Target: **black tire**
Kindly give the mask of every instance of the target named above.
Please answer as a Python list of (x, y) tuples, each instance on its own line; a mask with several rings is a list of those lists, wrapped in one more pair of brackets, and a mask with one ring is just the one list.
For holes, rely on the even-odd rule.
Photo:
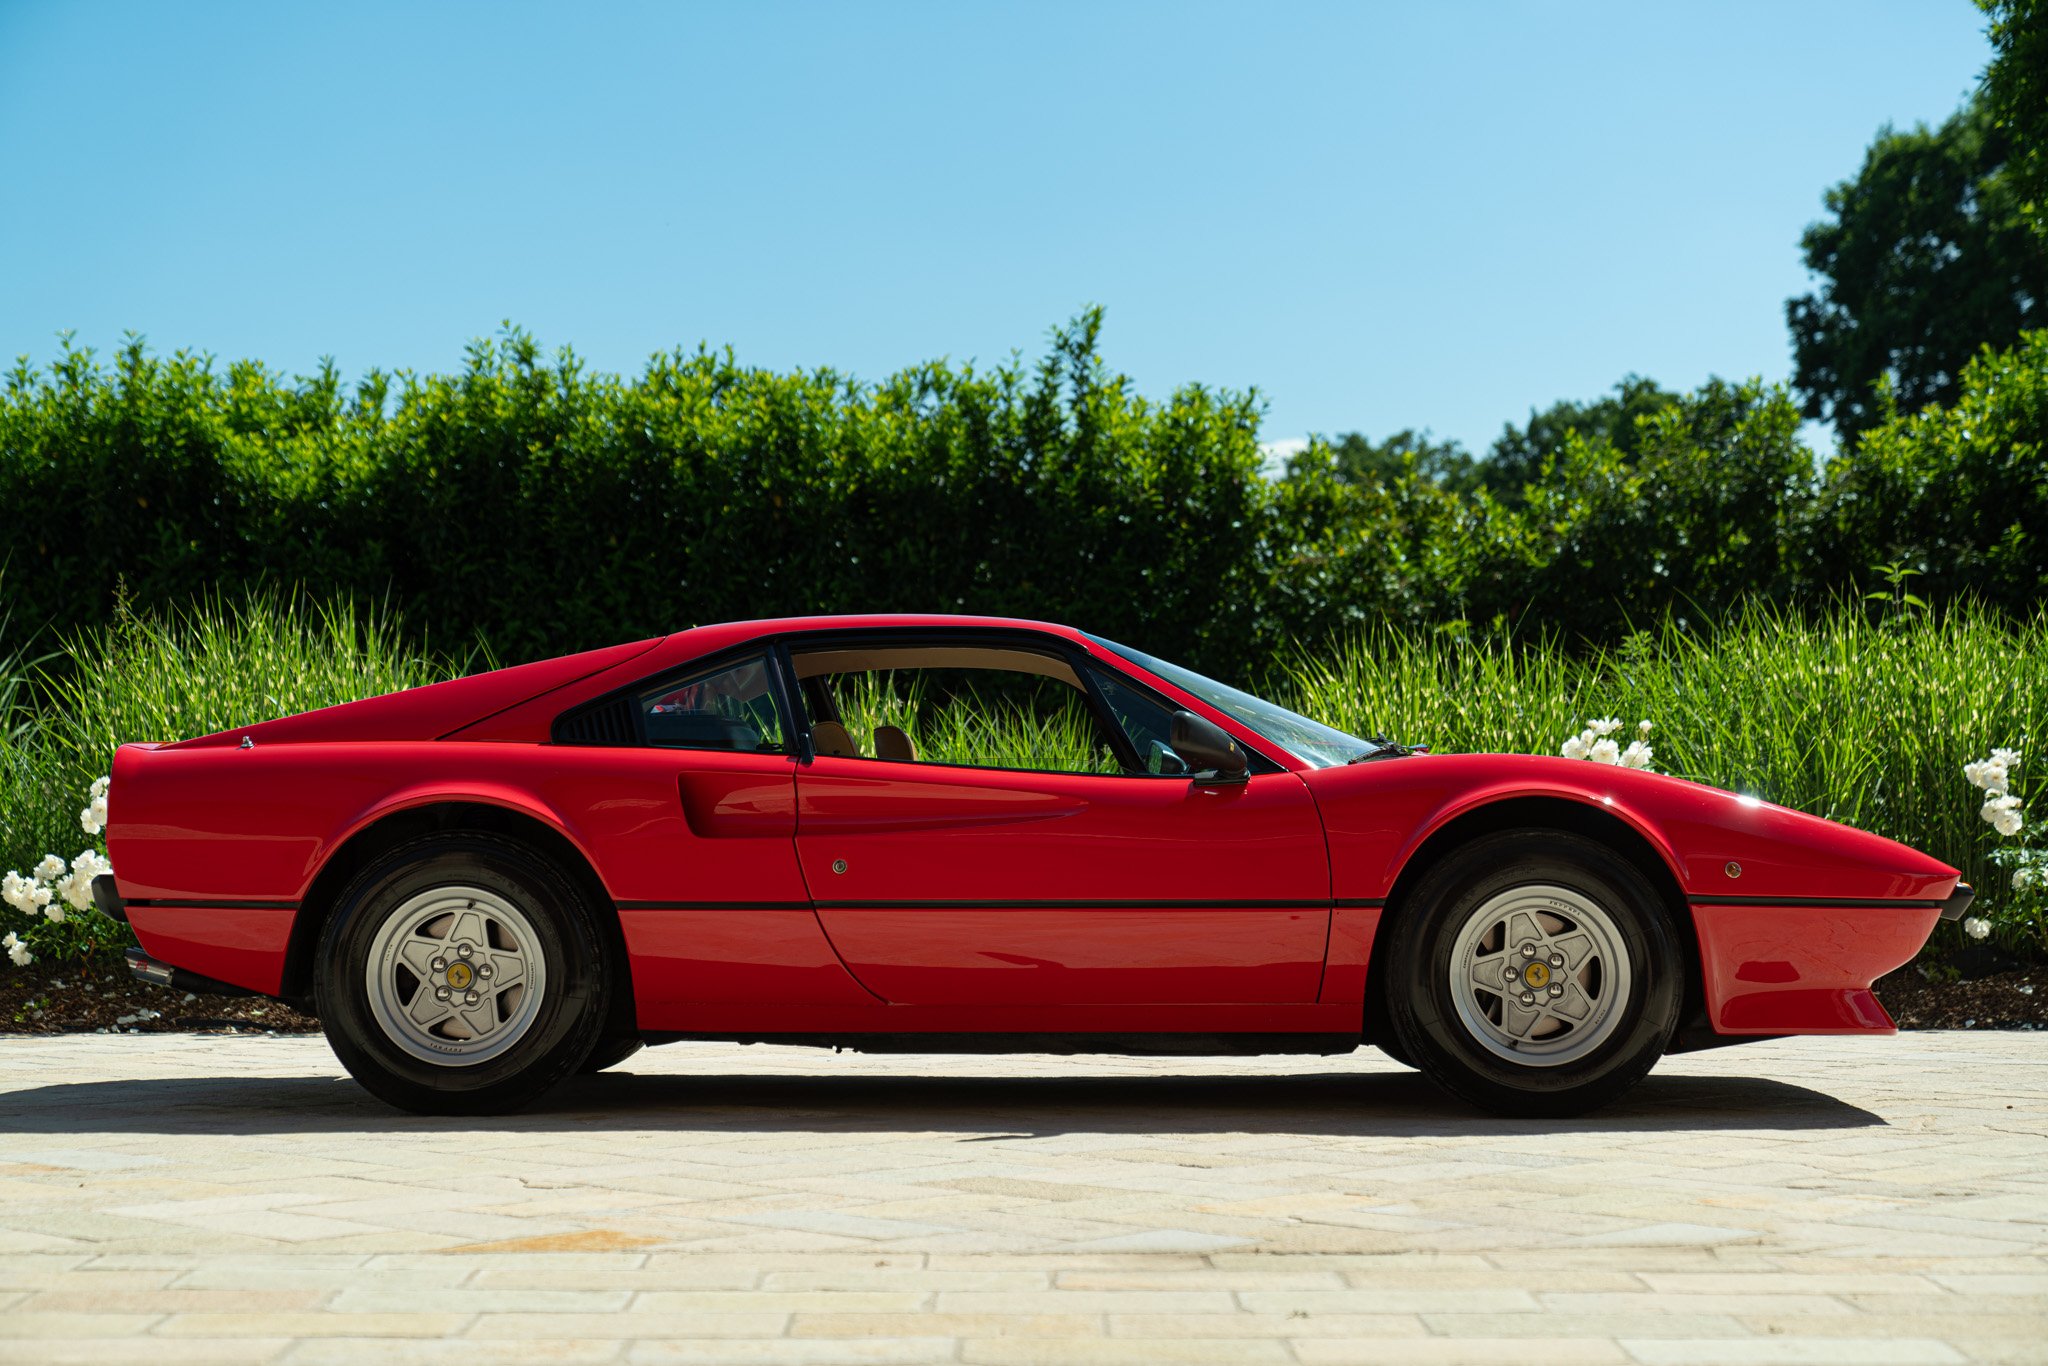
[(1377, 974), (1369, 979), (1369, 994), (1366, 1009), (1366, 1026), (1364, 1042), (1378, 1049), (1387, 1057), (1400, 1065), (1412, 1069), (1416, 1066), (1395, 1035), (1387, 1007), (1386, 993), (1377, 986)]
[(643, 1040), (635, 1036), (601, 1038), (590, 1054), (577, 1069), (579, 1075), (595, 1074), (611, 1067), (638, 1053), (644, 1046)]
[[(1487, 836), (1455, 851), (1428, 872), (1393, 917), (1387, 949), (1385, 998), (1395, 1040), (1417, 1068), (1441, 1088), (1488, 1111), (1513, 1117), (1559, 1117), (1580, 1114), (1606, 1104), (1642, 1078), (1664, 1052), (1678, 1023), (1686, 993), (1685, 960), (1669, 901), (1634, 865), (1604, 843), (1554, 830), (1524, 829)], [(1483, 1017), (1507, 1010), (1467, 984), (1485, 964), (1461, 966), (1454, 983), (1451, 966), (1460, 933), (1496, 915), (1501, 897), (1522, 888), (1553, 888), (1584, 901), (1605, 920), (1628, 974), (1627, 989), (1604, 997), (1606, 1014), (1575, 1043), (1561, 1018), (1540, 1019), (1529, 1035), (1547, 1027), (1555, 1032), (1541, 1043), (1567, 1053), (1575, 1046), (1584, 1054), (1546, 1065), (1511, 1060), (1498, 1050), (1530, 1046), (1503, 1040), (1490, 1045)], [(1473, 992), (1462, 1011), (1455, 990)], [(1582, 999), (1599, 996), (1597, 976)]]
[[(581, 1067), (598, 1040), (606, 1018), (607, 969), (592, 909), (557, 866), (516, 841), (481, 833), (431, 835), (398, 847), (366, 867), (345, 889), (323, 931), (315, 966), (315, 995), (325, 1034), (340, 1061), (366, 1089), (396, 1107), (422, 1114), (471, 1115), (504, 1113), (524, 1107)], [(418, 897), (440, 888), (476, 888), (517, 910), (531, 929), (546, 981), (527, 1021), (500, 1054), (478, 1061), (426, 1062), (401, 1040), (402, 1031), (380, 1023), (370, 1000), (367, 963), (380, 931)]]

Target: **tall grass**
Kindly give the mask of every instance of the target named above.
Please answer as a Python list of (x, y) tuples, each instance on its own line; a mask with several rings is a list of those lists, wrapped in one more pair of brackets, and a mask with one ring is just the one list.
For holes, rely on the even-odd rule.
[(876, 755), (874, 732), (877, 726), (896, 726), (910, 736), (920, 761), (1050, 771), (1099, 773), (1118, 771), (1114, 756), (1101, 741), (1092, 717), (1076, 695), (1064, 698), (1051, 707), (1034, 707), (964, 695), (941, 700), (931, 696), (917, 673), (903, 677), (873, 673), (848, 676), (839, 686), (838, 702), (842, 720), (860, 754)]
[(2010, 878), (1986, 861), (2001, 839), (1976, 813), (1982, 797), (1962, 779), (1961, 765), (2003, 744), (2022, 747), (2029, 767), (2048, 767), (2048, 753), (2035, 752), (2048, 731), (2048, 614), (2018, 626), (1968, 608), (1878, 621), (1849, 610), (1806, 621), (1758, 605), (1706, 637), (1673, 627), (1632, 637), (1619, 647), (1583, 656), (1495, 637), (1372, 632), (1331, 651), (1294, 657), (1282, 670), (1291, 704), (1335, 726), (1450, 750), (1556, 753), (1563, 739), (1595, 716), (1653, 720), (1657, 768), (1875, 831), (1917, 846), (1961, 868), (1993, 910), (2002, 905)]
[(237, 603), (211, 601), (180, 612), (137, 617), (123, 613), (111, 624), (82, 632), (63, 644), (63, 667), (40, 675), (49, 703), (14, 734), (0, 728), (0, 868), (24, 868), (48, 852), (71, 855), (87, 842), (75, 819), (91, 780), (107, 771), (116, 747), (130, 741), (181, 739), (449, 678), (465, 671), (468, 664), (418, 650), (393, 618), (344, 604), (322, 605), (297, 597), (262, 595)]

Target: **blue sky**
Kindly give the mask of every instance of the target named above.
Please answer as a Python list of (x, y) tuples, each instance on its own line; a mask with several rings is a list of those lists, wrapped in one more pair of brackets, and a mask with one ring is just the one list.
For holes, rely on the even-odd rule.
[(1187, 381), (1259, 389), (1270, 403), (1265, 438), (1417, 426), (1481, 447), (1533, 406), (1599, 394), (1631, 370), (1673, 385), (1790, 370), (1782, 301), (1807, 287), (1796, 240), (1883, 122), (1939, 121), (1967, 95), (1989, 55), (1978, 12), (1965, 0), (1859, 3), (1288, 5), (121, 5), (0, 1), (0, 352), (48, 361), (64, 328), (104, 351), (134, 328), (159, 349), (191, 348), (302, 373), (330, 354), (351, 377), (372, 366), (453, 369), (466, 342), (510, 319), (608, 369), (637, 370), (650, 352), (707, 340), (771, 368), (828, 366), (870, 378), (937, 356), (988, 363), (1041, 350), (1047, 329), (1092, 302), (1107, 308), (1107, 359), (1155, 396)]

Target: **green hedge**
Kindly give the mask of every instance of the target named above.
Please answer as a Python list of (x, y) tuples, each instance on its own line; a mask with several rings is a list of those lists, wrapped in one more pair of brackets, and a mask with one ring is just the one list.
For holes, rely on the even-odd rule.
[(984, 370), (933, 363), (866, 386), (829, 371), (776, 375), (709, 350), (656, 356), (636, 379), (590, 373), (567, 351), (548, 358), (518, 330), (473, 346), (459, 374), (371, 376), (348, 392), (332, 367), (293, 383), (256, 365), (126, 347), (108, 364), (72, 349), (42, 372), (18, 365), (0, 398), (0, 503), (15, 515), (4, 579), (13, 629), (106, 621), (121, 581), (144, 609), (264, 584), (390, 605), (442, 647), (483, 639), (511, 661), (724, 619), (820, 610), (961, 610), (1064, 619), (1224, 673), (1250, 673), (1288, 644), (1377, 623), (1503, 622), (1570, 641), (1611, 641), (1670, 611), (1699, 624), (1755, 597), (1790, 604), (1827, 599), (1891, 560), (1922, 570), (1920, 584), (2024, 617), (2048, 591), (2048, 332), (1975, 364), (1956, 410), (1894, 419), (1823, 473), (1797, 439), (1798, 410), (1780, 388), (1714, 383), (1640, 420), (1629, 450), (1573, 435), (1514, 505), (1444, 488), (1413, 467), (1363, 484), (1346, 482), (1318, 444), (1281, 481), (1262, 478), (1257, 394), (1190, 386), (1151, 402), (1103, 364), (1093, 312), (1057, 332), (1043, 361)]

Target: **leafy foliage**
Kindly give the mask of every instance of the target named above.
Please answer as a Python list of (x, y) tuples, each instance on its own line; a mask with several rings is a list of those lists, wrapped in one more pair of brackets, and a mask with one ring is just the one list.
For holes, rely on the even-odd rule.
[(1484, 481), (1497, 497), (1514, 504), (1523, 501), (1525, 486), (1541, 481), (1551, 463), (1561, 456), (1574, 435), (1591, 444), (1610, 446), (1631, 461), (1637, 452), (1637, 425), (1676, 403), (1680, 397), (1641, 375), (1629, 375), (1616, 385), (1614, 393), (1588, 402), (1561, 401), (1542, 411), (1532, 411), (1525, 427), (1508, 424), (1494, 443), (1482, 470)]
[(457, 375), (369, 376), (347, 395), (332, 368), (290, 384), (254, 365), (125, 347), (110, 367), (70, 350), (44, 373), (17, 366), (0, 398), (0, 504), (76, 510), (64, 523), (30, 517), (14, 540), (6, 581), (14, 627), (105, 622), (123, 580), (143, 609), (173, 608), (206, 595), (304, 586), (369, 607), (387, 603), (445, 647), (483, 639), (517, 660), (718, 620), (842, 610), (960, 610), (1070, 621), (1214, 672), (1244, 676), (1283, 645), (1385, 621), (1416, 628), (1499, 620), (1573, 641), (1612, 641), (1667, 612), (1705, 623), (1750, 596), (1809, 603), (1873, 583), (1876, 564), (1908, 562), (1930, 601), (1974, 593), (2004, 611), (2032, 612), (2048, 556), (2038, 534), (2048, 348), (2033, 338), (1968, 370), (1954, 408), (1892, 419), (1823, 473), (1797, 437), (1799, 410), (1780, 388), (1715, 381), (1684, 395), (1632, 378), (1595, 404), (1560, 405), (1507, 435), (1540, 463), (1512, 490), (1474, 486), (1464, 453), (1420, 435), (1313, 443), (1278, 481), (1260, 475), (1257, 396), (1188, 386), (1154, 403), (1101, 361), (1098, 314), (1056, 332), (1044, 359), (985, 372), (933, 363), (866, 386), (829, 372), (776, 375), (707, 351), (656, 356), (636, 380), (589, 373), (567, 350), (548, 359), (519, 331), (476, 344)]
[(1470, 493), (1481, 485), (1483, 468), (1457, 441), (1436, 441), (1429, 433), (1405, 429), (1377, 443), (1357, 432), (1341, 435), (1329, 443), (1329, 475), (1339, 482), (1352, 485), (1383, 484), (1409, 474), (1417, 475), (1453, 492)]
[(1858, 176), (1831, 189), (1825, 198), (1830, 218), (1810, 226), (1802, 240), (1807, 266), (1822, 279), (1818, 290), (1787, 303), (1796, 361), (1795, 380), (1807, 416), (1829, 418), (1849, 442), (1897, 410), (1956, 400), (1964, 365), (1983, 346), (2007, 347), (2026, 329), (2048, 322), (2048, 241), (2030, 231), (2022, 190), (2006, 166), (2016, 131), (1995, 121), (1984, 104), (1975, 100), (1937, 129), (1883, 130), (1870, 148)]
[(1996, 54), (1985, 75), (1984, 97), (2012, 150), (2010, 168), (2020, 194), (2020, 210), (2035, 233), (2048, 244), (2048, 5), (2041, 0), (1978, 0), (1990, 20), (1988, 34)]
[(2016, 609), (2048, 599), (2048, 331), (2036, 331), (2006, 352), (1987, 352), (1967, 366), (1958, 403), (1899, 418), (1874, 431), (1835, 461), (1817, 509), (1815, 543), (1852, 566), (1901, 561), (1914, 571), (1916, 594), (1938, 600), (1968, 591)]

